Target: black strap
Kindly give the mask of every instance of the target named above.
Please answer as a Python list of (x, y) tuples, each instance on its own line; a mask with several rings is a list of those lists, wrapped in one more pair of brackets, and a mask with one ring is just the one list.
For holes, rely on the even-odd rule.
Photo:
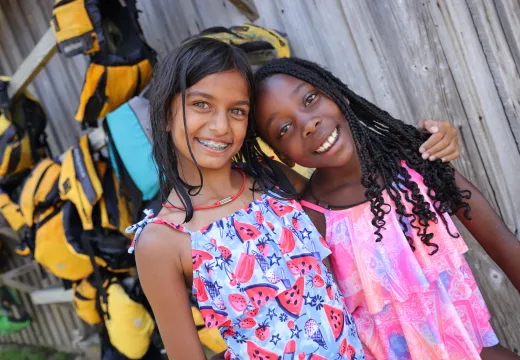
[[(91, 263), (93, 267), (94, 275), (94, 284), (98, 292), (97, 298), (101, 297), (106, 307), (108, 306), (108, 295), (106, 289), (103, 285), (103, 278), (99, 267), (95, 259), (94, 251), (91, 244), (92, 240), (92, 236), (91, 231), (84, 231), (81, 236), (81, 240), (83, 247), (90, 259)], [(100, 305), (100, 309), (101, 314), (106, 315), (109, 320), (110, 316), (108, 313), (108, 307), (106, 312)]]
[(0, 80), (0, 111), (1, 109), (6, 117), (7, 117), (8, 108), (9, 104), (9, 98), (7, 88), (8, 90), (9, 81), (6, 81)]
[(107, 70), (105, 66), (105, 69), (97, 84), (96, 88), (92, 96), (88, 100), (85, 106), (83, 119), (82, 120), (83, 125), (87, 125), (91, 127), (97, 127), (97, 121), (100, 114), (107, 100), (106, 90), (107, 76)]
[(145, 39), (140, 25), (138, 21), (138, 16), (139, 12), (136, 6), (136, 0), (127, 0), (126, 3), (130, 14), (129, 14), (137, 34), (142, 42), (144, 52), (146, 57), (149, 61), (152, 67), (156, 64), (156, 53), (147, 43)]

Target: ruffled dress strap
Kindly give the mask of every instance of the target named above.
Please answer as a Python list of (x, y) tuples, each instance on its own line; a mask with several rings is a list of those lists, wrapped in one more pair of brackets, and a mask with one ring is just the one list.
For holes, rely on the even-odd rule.
[(192, 232), (190, 230), (179, 224), (175, 224), (161, 218), (155, 217), (153, 211), (149, 209), (145, 209), (143, 212), (145, 213), (145, 217), (140, 221), (126, 228), (125, 233), (135, 233), (133, 240), (128, 250), (129, 253), (133, 253), (135, 249), (136, 243), (141, 233), (145, 226), (151, 223), (160, 224), (166, 225), (174, 230), (190, 234), (191, 236)]

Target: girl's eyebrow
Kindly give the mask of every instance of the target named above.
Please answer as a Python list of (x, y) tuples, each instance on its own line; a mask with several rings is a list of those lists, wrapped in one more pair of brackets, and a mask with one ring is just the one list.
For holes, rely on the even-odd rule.
[[(192, 91), (187, 93), (187, 97), (200, 96), (205, 98), (209, 100), (213, 100), (216, 98), (215, 97), (209, 94), (205, 93), (201, 91)], [(239, 100), (234, 103), (234, 105), (243, 105), (250, 106), (250, 104), (249, 100)]]
[(293, 96), (297, 94), (301, 89), (302, 88), (307, 85), (309, 84), (305, 82), (300, 83), (298, 86), (295, 87), (291, 93), (291, 96)]
[(243, 105), (250, 106), (250, 102), (247, 100), (241, 100), (234, 103), (236, 105)]
[(211, 100), (215, 99), (214, 96), (211, 95), (203, 92), (201, 91), (192, 91), (187, 93), (187, 97), (196, 96), (200, 96)]

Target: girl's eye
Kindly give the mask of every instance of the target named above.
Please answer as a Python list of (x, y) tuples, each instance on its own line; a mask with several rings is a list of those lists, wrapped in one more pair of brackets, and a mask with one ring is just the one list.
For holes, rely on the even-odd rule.
[(205, 102), (195, 102), (193, 105), (202, 109), (207, 109), (209, 108), (209, 104)]
[(285, 125), (280, 129), (280, 133), (279, 136), (281, 137), (286, 134), (289, 130), (290, 126), (291, 125), (287, 124)]
[(232, 108), (231, 113), (235, 115), (242, 116), (246, 115), (244, 110), (240, 109), (233, 109)]
[(305, 107), (309, 106), (316, 98), (317, 97), (317, 93), (312, 93), (314, 94), (310, 94), (305, 100)]

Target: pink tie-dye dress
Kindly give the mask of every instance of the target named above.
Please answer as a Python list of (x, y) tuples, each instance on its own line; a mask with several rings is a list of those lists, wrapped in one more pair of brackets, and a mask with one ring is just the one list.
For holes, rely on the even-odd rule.
[[(490, 315), (470, 269), (463, 256), (468, 249), (462, 237), (455, 238), (450, 235), (442, 221), (430, 225), (429, 231), (435, 234), (432, 241), (440, 246), (438, 252), (430, 257), (431, 249), (421, 242), (415, 231), (408, 231), (416, 250), (412, 250), (404, 234), (394, 208), (385, 216), (386, 224), (382, 232), (383, 240), (377, 243), (372, 222), (373, 216), (368, 202), (344, 210), (326, 210), (303, 201), (302, 204), (324, 213), (326, 220), (326, 239), (332, 252), (331, 263), (341, 290), (345, 298), (348, 310), (353, 316), (367, 359), (408, 359), (421, 360), (448, 359), (452, 360), (479, 359), (482, 348), (498, 344), (498, 340), (489, 322)], [(411, 169), (407, 168), (412, 178), (418, 185), (425, 198), (429, 199), (421, 176)], [(457, 233), (456, 227), (449, 217), (445, 216), (452, 235)], [(384, 197), (386, 204), (394, 204), (386, 192)]]

